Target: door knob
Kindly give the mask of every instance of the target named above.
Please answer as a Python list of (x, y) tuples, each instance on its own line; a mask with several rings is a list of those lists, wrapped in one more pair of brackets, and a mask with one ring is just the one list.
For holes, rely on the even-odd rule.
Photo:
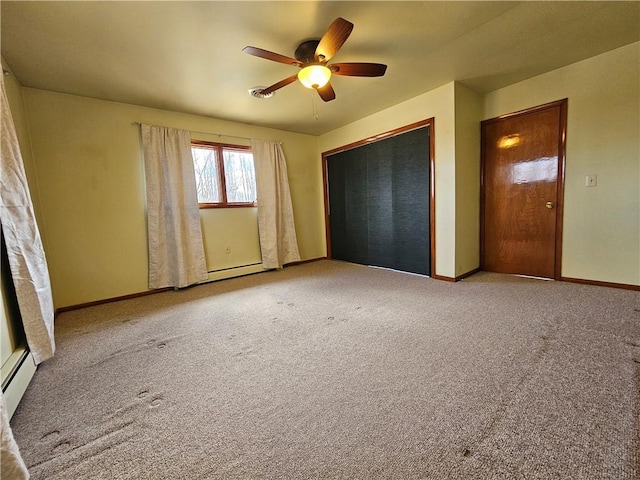
[(554, 205), (553, 204), (552, 202), (548, 201), (549, 202), (546, 202), (545, 206), (547, 207), (545, 208), (552, 209)]

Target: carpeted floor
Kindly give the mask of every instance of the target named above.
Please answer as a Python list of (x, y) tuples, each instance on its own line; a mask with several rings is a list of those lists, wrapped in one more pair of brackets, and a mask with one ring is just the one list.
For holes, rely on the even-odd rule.
[(271, 272), (64, 313), (56, 322), (58, 349), (56, 357), (40, 367), (12, 421), (14, 434), (34, 480), (106, 479), (633, 479), (639, 477), (640, 296), (638, 292), (482, 273), (456, 284), (334, 261), (320, 261)]

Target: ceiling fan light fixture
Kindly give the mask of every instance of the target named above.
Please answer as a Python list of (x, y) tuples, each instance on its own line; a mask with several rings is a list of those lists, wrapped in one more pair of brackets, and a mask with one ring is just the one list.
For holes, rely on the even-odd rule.
[(331, 72), (330, 69), (323, 65), (311, 65), (302, 69), (298, 74), (298, 78), (305, 87), (312, 89), (316, 89), (324, 87), (328, 83), (331, 76)]

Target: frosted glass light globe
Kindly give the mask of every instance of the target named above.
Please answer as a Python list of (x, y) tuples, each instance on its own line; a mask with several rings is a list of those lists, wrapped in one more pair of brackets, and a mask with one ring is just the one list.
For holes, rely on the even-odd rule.
[(330, 69), (322, 65), (312, 65), (304, 68), (298, 73), (298, 78), (303, 85), (308, 88), (318, 89), (326, 85), (330, 79), (331, 73)]

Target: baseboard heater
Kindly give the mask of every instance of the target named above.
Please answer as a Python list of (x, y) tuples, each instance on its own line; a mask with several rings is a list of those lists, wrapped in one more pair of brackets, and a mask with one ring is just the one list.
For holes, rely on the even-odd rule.
[(226, 279), (263, 272), (264, 270), (262, 262), (226, 268), (217, 270), (208, 271), (208, 280), (200, 283), (208, 283), (208, 282)]
[(36, 365), (30, 352), (26, 346), (19, 346), (11, 355), (2, 366), (2, 390), (9, 418), (11, 418), (24, 394), (36, 370)]
[(257, 262), (259, 263), (255, 263), (237, 266), (220, 269), (216, 270), (212, 270), (208, 271), (209, 274), (214, 273), (235, 270), (241, 268), (252, 267), (262, 265), (262, 262)]

